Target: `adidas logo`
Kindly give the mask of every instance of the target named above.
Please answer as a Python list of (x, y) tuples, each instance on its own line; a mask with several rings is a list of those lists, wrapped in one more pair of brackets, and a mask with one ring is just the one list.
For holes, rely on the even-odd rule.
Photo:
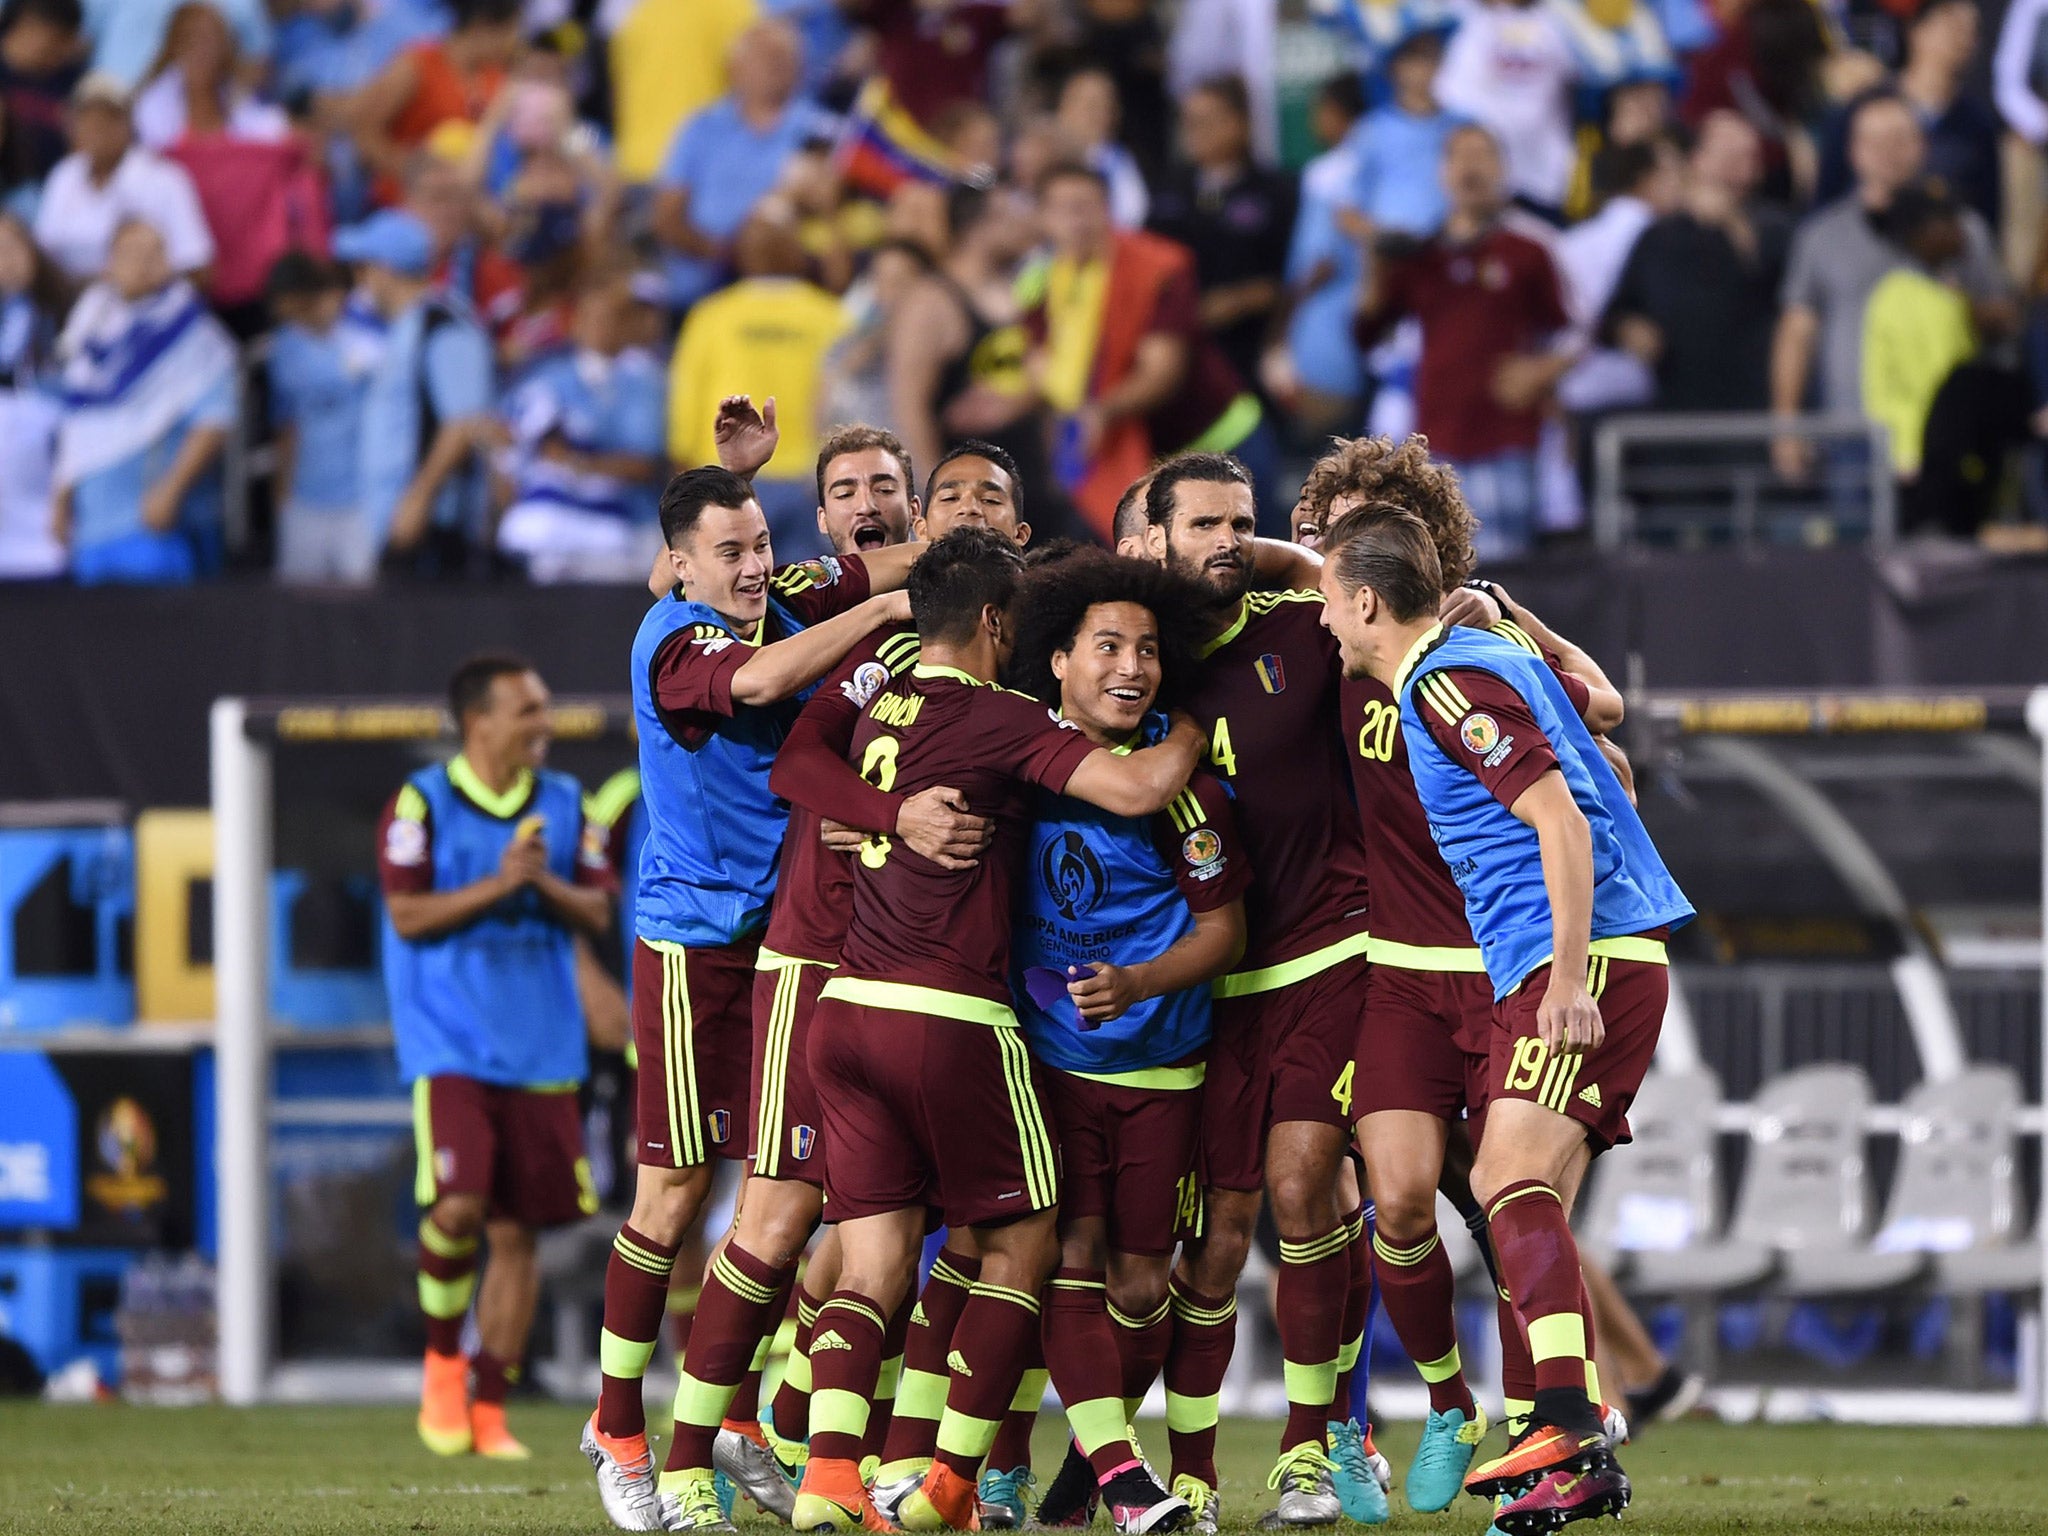
[(824, 1333), (813, 1336), (810, 1347), (813, 1352), (831, 1350), (852, 1350), (853, 1346), (835, 1330), (828, 1330)]
[(950, 1370), (964, 1376), (971, 1378), (974, 1374), (961, 1352), (956, 1349), (950, 1352), (947, 1358), (947, 1364)]
[(928, 1326), (928, 1319), (920, 1300), (914, 1306), (910, 1321), (913, 1326)]
[(1589, 1084), (1576, 1095), (1582, 1101), (1596, 1108), (1602, 1107), (1602, 1099), (1597, 1084)]

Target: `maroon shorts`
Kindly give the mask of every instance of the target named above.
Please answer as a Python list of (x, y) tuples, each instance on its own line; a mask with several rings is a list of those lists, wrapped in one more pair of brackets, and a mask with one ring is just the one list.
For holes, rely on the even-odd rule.
[(633, 1030), (637, 1054), (636, 1161), (675, 1169), (703, 1165), (713, 1156), (738, 1159), (746, 1157), (753, 1026), (753, 997), (758, 940), (702, 949), (636, 939), (633, 954)]
[(1150, 1256), (1169, 1256), (1181, 1238), (1195, 1233), (1201, 1209), (1198, 1158), (1203, 1087), (1157, 1088), (1105, 1083), (1058, 1070), (1046, 1072), (1058, 1128), (1063, 1187), (1061, 1218), (1105, 1217), (1110, 1250)]
[(810, 1044), (811, 1067), (830, 1153), (825, 1172), (825, 1220), (842, 1221), (925, 1205), (937, 1207), (951, 1227), (1001, 1224), (1057, 1204), (1060, 1164), (1041, 1071), (1030, 1059), (1020, 1029), (885, 1008), (832, 996), (828, 990), (814, 1013)]
[(421, 1207), (430, 1207), (445, 1195), (482, 1196), (490, 1213), (536, 1229), (563, 1224), (597, 1212), (599, 1202), (585, 1150), (577, 1097), (573, 1090), (536, 1090), (493, 1085), (462, 1076), (440, 1075), (414, 1082), (414, 1123), (418, 1164), (415, 1195)]
[(1594, 955), (1589, 962), (1588, 989), (1599, 1007), (1605, 1032), (1601, 1046), (1580, 1055), (1553, 1054), (1546, 1049), (1537, 1028), (1537, 1012), (1549, 984), (1550, 966), (1538, 967), (1511, 993), (1494, 1005), (1489, 1091), (1490, 1099), (1519, 1099), (1541, 1104), (1582, 1123), (1595, 1153), (1632, 1139), (1626, 1114), (1653, 1060), (1668, 997), (1669, 973), (1667, 964)]
[(1217, 997), (1202, 1117), (1202, 1159), (1206, 1186), (1248, 1193), (1262, 1188), (1265, 1137), (1272, 1126), (1293, 1120), (1329, 1124), (1349, 1133), (1352, 1120), (1352, 1055), (1364, 1002), (1369, 962), (1355, 954), (1291, 985), (1235, 997)]
[(1376, 962), (1371, 969), (1356, 1045), (1352, 1112), (1356, 1119), (1380, 1111), (1418, 1111), (1448, 1120), (1483, 1107), (1488, 1083), (1493, 1022), (1493, 987), (1484, 972), (1442, 972), (1408, 969)]
[(832, 973), (831, 965), (785, 958), (773, 969), (758, 969), (754, 984), (750, 1161), (753, 1173), (765, 1178), (797, 1180), (821, 1187), (824, 1181), (820, 1114), (809, 1063), (808, 1041), (819, 992)]

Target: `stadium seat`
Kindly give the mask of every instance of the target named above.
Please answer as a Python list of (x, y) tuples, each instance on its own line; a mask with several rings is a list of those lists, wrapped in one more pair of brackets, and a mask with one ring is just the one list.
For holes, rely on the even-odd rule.
[(1586, 1251), (1609, 1266), (1632, 1289), (1652, 1294), (1689, 1295), (1745, 1289), (1770, 1277), (1777, 1262), (1771, 1244), (1744, 1237), (1721, 1238), (1716, 1167), (1716, 1112), (1722, 1100), (1719, 1080), (1708, 1070), (1650, 1073), (1629, 1111), (1634, 1140), (1625, 1154), (1603, 1164), (1580, 1224), (1580, 1240)]

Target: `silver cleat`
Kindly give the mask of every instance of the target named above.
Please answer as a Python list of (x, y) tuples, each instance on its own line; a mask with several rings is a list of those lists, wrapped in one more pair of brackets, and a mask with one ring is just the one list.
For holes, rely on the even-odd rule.
[(1313, 1442), (1306, 1442), (1283, 1454), (1268, 1480), (1268, 1487), (1280, 1491), (1279, 1506), (1259, 1519), (1261, 1529), (1293, 1529), (1337, 1524), (1342, 1514), (1342, 1506), (1334, 1485), (1334, 1466), (1325, 1450)]
[(667, 1528), (657, 1498), (651, 1453), (644, 1451), (637, 1461), (621, 1462), (596, 1439), (594, 1415), (583, 1427), (579, 1447), (595, 1470), (602, 1508), (613, 1525), (622, 1530), (638, 1532), (659, 1531)]
[(721, 1428), (715, 1439), (713, 1457), (715, 1469), (723, 1473), (763, 1511), (788, 1524), (792, 1518), (797, 1489), (783, 1465), (771, 1449), (736, 1431)]

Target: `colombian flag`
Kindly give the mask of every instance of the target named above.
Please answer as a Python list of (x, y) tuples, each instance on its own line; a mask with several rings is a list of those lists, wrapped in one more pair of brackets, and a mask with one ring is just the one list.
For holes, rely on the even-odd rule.
[(922, 181), (942, 185), (966, 178), (968, 168), (943, 144), (933, 137), (896, 101), (885, 78), (878, 75), (866, 82), (844, 122), (835, 154), (836, 169), (852, 190), (885, 199), (907, 181)]

